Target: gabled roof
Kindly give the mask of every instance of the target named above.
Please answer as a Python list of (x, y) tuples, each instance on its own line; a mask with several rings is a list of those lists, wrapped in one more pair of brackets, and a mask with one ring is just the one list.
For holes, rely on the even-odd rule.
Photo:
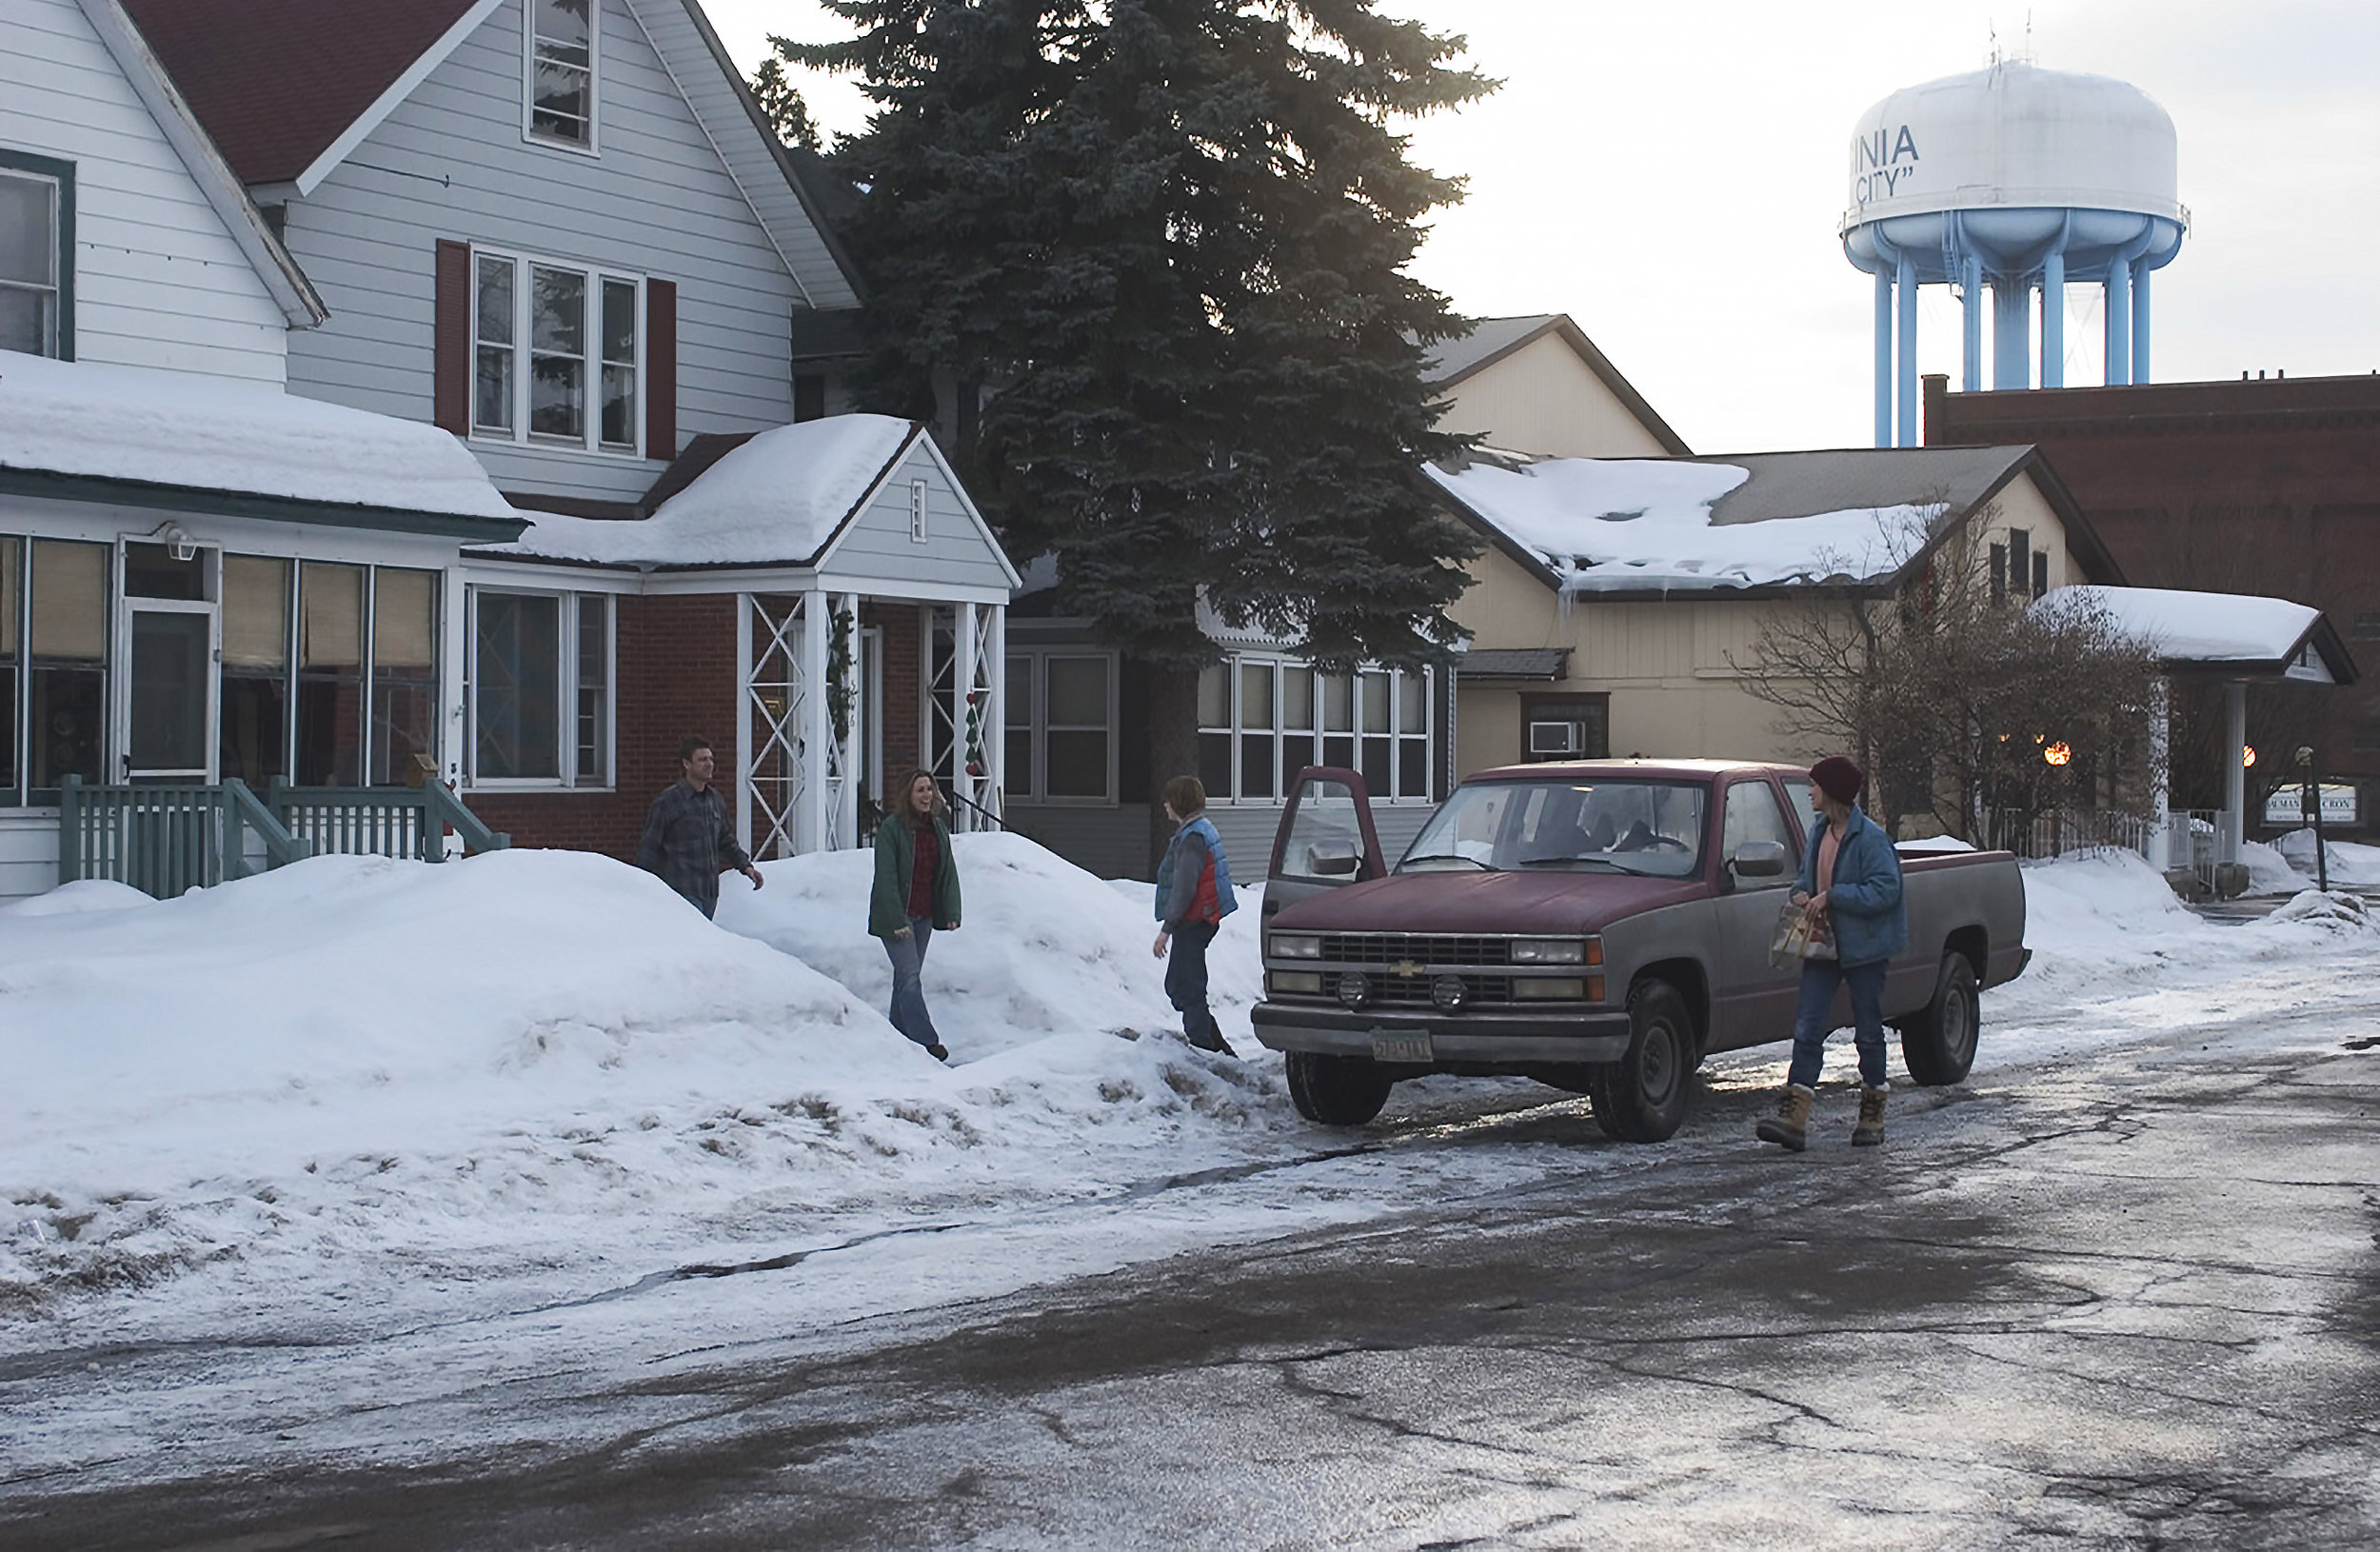
[(1465, 335), (1438, 343), (1425, 366), (1424, 382), (1438, 390), (1452, 388), (1550, 334), (1559, 337), (1662, 447), (1677, 456), (1690, 455), (1691, 449), (1566, 313), (1476, 319)]
[[(498, 10), (504, 0), (377, 0), (350, 5), (326, 0), (121, 0), (237, 174), (249, 187), (285, 186), (307, 197), (467, 37)], [(826, 220), (816, 193), (775, 135), (697, 0), (625, 0), (685, 102), (813, 308), (852, 308), (859, 303), (857, 271)]]
[(2027, 474), (2066, 527), (2068, 547), (2093, 578), (2121, 582), (2113, 562), (2038, 451), (2031, 447), (1817, 450), (1674, 459), (1535, 458), (1483, 451), (1425, 469), (1460, 516), (1546, 585), (1572, 593), (1672, 597), (1769, 595), (1817, 585), (1884, 590), (1925, 562), (1954, 527), (2018, 477)]
[(248, 194), (237, 173), (133, 23), (121, 0), (77, 0), (81, 10), (169, 144), (291, 328), (315, 328), (327, 319), (328, 309)]
[(374, 0), (368, 4), (336, 4), (324, 0), (123, 0), (124, 5), (245, 184), (298, 183), (336, 143), (442, 43), (447, 52), (468, 31), (456, 24), (492, 12), (497, 0)]

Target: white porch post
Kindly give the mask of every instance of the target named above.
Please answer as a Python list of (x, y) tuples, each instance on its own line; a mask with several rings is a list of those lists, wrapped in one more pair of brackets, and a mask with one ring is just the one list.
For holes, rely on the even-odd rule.
[(795, 826), (795, 847), (800, 853), (824, 849), (828, 833), (829, 720), (825, 686), (828, 645), (827, 596), (815, 586), (803, 595), (800, 713), (800, 767), (802, 783)]
[(2246, 682), (2235, 680), (2226, 683), (2225, 818), (2218, 837), (2217, 862), (2227, 864), (2238, 863), (2244, 831), (2246, 780), (2242, 755), (2247, 744)]
[(752, 813), (755, 802), (752, 714), (753, 644), (753, 601), (750, 594), (735, 594), (737, 666), (736, 669), (735, 815), (738, 846), (748, 854), (753, 844)]
[(2152, 783), (2150, 826), (2145, 851), (2149, 864), (2162, 874), (2172, 866), (2169, 752), (2170, 739), (2170, 682), (2161, 675), (2155, 682), (2149, 717), (2148, 748), (2152, 774)]
[(987, 640), (990, 661), (986, 666), (985, 679), (989, 691), (983, 716), (987, 806), (1004, 818), (1006, 725), (1005, 720), (1005, 605), (993, 605), (991, 610)]
[(968, 697), (976, 683), (977, 666), (976, 649), (977, 606), (970, 602), (956, 606), (952, 687), (953, 790), (961, 799), (957, 828), (972, 830), (974, 810), (967, 806), (977, 801), (977, 783), (968, 770), (966, 741)]

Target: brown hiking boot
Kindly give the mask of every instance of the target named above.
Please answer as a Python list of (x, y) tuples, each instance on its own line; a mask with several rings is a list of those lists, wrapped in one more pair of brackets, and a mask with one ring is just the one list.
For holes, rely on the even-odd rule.
[(1882, 1087), (1862, 1087), (1858, 1119), (1850, 1141), (1854, 1146), (1871, 1146), (1880, 1144), (1884, 1138), (1885, 1108), (1889, 1089)]
[(1792, 1151), (1802, 1151), (1806, 1146), (1806, 1128), (1815, 1096), (1814, 1090), (1795, 1084), (1788, 1084), (1775, 1116), (1759, 1122), (1755, 1127), (1756, 1136), (1762, 1141), (1778, 1144)]

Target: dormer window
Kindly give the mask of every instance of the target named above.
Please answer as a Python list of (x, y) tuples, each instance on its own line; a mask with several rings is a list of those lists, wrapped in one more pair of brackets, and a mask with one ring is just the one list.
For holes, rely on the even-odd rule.
[(528, 0), (526, 47), (527, 134), (532, 140), (595, 151), (595, 67), (598, 41), (595, 0)]

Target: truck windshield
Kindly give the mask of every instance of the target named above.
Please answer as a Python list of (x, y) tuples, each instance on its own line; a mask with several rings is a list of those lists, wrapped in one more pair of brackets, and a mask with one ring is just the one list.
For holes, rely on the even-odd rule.
[(1697, 784), (1633, 780), (1591, 782), (1552, 780), (1486, 782), (1461, 786), (1436, 812), (1406, 852), (1397, 871), (1470, 870), (1564, 870), (1686, 877), (1698, 871), (1704, 828), (1706, 791)]

